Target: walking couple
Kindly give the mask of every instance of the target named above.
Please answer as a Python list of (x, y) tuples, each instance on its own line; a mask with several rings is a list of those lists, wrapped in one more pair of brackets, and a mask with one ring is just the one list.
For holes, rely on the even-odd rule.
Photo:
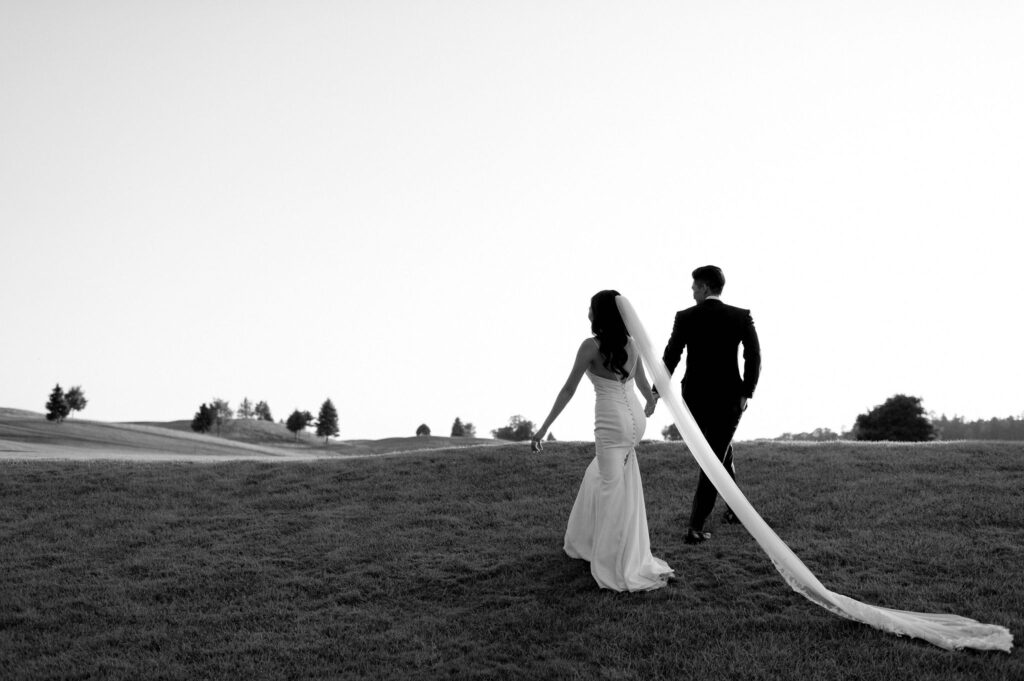
[[(665, 391), (670, 390), (672, 372), (685, 348), (687, 356), (682, 392), (684, 404), (667, 392), (663, 398), (702, 469), (684, 541), (693, 545), (711, 539), (703, 527), (719, 493), (733, 506), (726, 510), (725, 522), (736, 522), (733, 510), (793, 590), (830, 612), (892, 634), (917, 637), (948, 650), (967, 649), (1012, 651), (1013, 635), (1006, 627), (952, 614), (907, 611), (872, 605), (829, 590), (767, 525), (736, 486), (730, 443), (748, 399), (753, 395), (760, 369), (760, 346), (749, 311), (724, 304), (718, 299), (726, 280), (718, 267), (708, 266), (694, 270), (692, 290), (696, 305), (678, 313), (661, 362), (630, 302), (613, 291), (601, 291), (590, 300), (593, 337), (582, 342), (569, 377), (531, 445), (536, 452), (542, 448), (541, 439), (572, 397), (585, 372), (596, 390), (595, 426), (596, 456), (587, 469), (568, 521), (563, 548), (569, 556), (590, 561), (591, 572), (600, 587), (620, 591), (652, 590), (665, 586), (674, 571), (667, 563), (651, 554), (642, 484), (634, 450), (659, 399), (647, 376)], [(738, 349), (743, 344), (743, 373), (739, 369)], [(647, 400), (642, 410), (635, 389)]]
[[(636, 342), (630, 337), (616, 302), (617, 291), (605, 290), (592, 297), (589, 315), (593, 336), (581, 342), (573, 367), (550, 412), (531, 442), (534, 451), (541, 451), (543, 437), (574, 394), (584, 374), (592, 381), (596, 394), (595, 417), (596, 456), (587, 468), (568, 521), (563, 549), (569, 556), (590, 561), (591, 572), (600, 587), (620, 591), (652, 590), (665, 586), (673, 571), (666, 562), (652, 555), (641, 478), (634, 450), (645, 432), (646, 418), (653, 414), (659, 396), (648, 380)], [(696, 305), (677, 313), (663, 359), (669, 374), (675, 369), (685, 348), (687, 355), (681, 393), (710, 447), (735, 480), (731, 442), (748, 400), (753, 395), (760, 369), (759, 341), (749, 311), (725, 304), (719, 299), (726, 281), (721, 270), (713, 265), (694, 269), (692, 289)], [(709, 540), (712, 535), (703, 529), (718, 496), (715, 488), (702, 470), (693, 501), (685, 542), (691, 545)], [(743, 344), (743, 374), (739, 372), (738, 347)], [(723, 521), (739, 522), (728, 508)], [(637, 389), (647, 402), (640, 406)]]

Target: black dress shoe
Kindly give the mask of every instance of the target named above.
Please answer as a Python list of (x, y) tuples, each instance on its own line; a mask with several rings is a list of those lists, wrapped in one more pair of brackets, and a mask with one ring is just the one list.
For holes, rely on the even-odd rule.
[(698, 544), (706, 541), (711, 538), (711, 532), (697, 531), (691, 528), (687, 532), (684, 538), (684, 544)]
[(740, 520), (730, 508), (725, 513), (723, 517), (722, 522), (726, 524), (739, 524), (742, 522)]

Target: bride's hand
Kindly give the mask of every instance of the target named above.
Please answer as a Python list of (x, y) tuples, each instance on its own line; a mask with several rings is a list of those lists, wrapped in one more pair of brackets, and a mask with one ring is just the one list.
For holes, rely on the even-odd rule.
[(654, 413), (656, 406), (657, 402), (656, 398), (652, 400), (648, 400), (644, 410), (645, 416), (650, 417)]

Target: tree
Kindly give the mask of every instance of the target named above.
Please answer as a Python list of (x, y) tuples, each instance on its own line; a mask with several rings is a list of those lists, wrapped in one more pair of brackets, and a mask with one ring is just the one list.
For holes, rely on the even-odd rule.
[(679, 441), (683, 439), (674, 422), (662, 429), (661, 434), (664, 440), (669, 441)]
[(451, 431), (451, 437), (463, 437), (465, 433), (464, 427), (459, 417), (456, 417), (453, 423)]
[(325, 443), (326, 445), (330, 437), (339, 435), (338, 418), (338, 413), (331, 400), (328, 397), (322, 405), (319, 414), (316, 426), (316, 435), (325, 437)]
[(463, 424), (463, 433), (464, 437), (475, 438), (476, 434), (475, 425), (471, 423), (467, 422)]
[(217, 428), (217, 434), (220, 435), (222, 422), (232, 419), (233, 412), (228, 402), (219, 398), (215, 398), (210, 402), (210, 407), (213, 411), (213, 415), (214, 423)]
[(51, 392), (49, 399), (46, 405), (47, 412), (46, 419), (50, 421), (62, 422), (66, 418), (70, 412), (70, 408), (64, 391), (58, 383)]
[(313, 417), (311, 413), (307, 411), (300, 411), (296, 409), (288, 418), (286, 422), (286, 426), (289, 431), (293, 432), (297, 441), (298, 432), (303, 430), (313, 421)]
[(268, 405), (265, 401), (261, 401), (256, 404), (254, 411), (257, 419), (266, 421), (273, 422), (273, 418), (271, 414), (271, 411)]
[(491, 431), (494, 438), (515, 441), (522, 441), (529, 440), (533, 437), (535, 429), (533, 422), (525, 419), (520, 415), (515, 415), (510, 418), (509, 425)]
[(230, 406), (229, 402), (220, 398), (215, 398), (210, 402), (210, 406), (214, 411), (216, 416), (218, 416), (223, 420), (230, 420), (233, 416), (233, 411)]
[(214, 415), (213, 411), (207, 404), (203, 403), (195, 414), (191, 424), (191, 429), (196, 432), (205, 433), (209, 431), (213, 424), (214, 420)]
[(87, 400), (80, 386), (74, 386), (66, 392), (65, 397), (70, 412), (76, 412), (84, 410), (87, 404)]
[(548, 435), (546, 439), (547, 441), (552, 442), (556, 441), (556, 439), (552, 432), (549, 431)]
[(885, 402), (866, 413), (858, 415), (853, 430), (856, 440), (925, 441), (934, 439), (935, 431), (924, 410), (921, 398), (899, 394), (889, 398)]
[(430, 436), (431, 432), (430, 428), (425, 424), (421, 424), (416, 430), (416, 437), (425, 436)]
[(252, 404), (248, 397), (245, 397), (237, 411), (237, 417), (244, 419), (251, 419), (255, 414)]

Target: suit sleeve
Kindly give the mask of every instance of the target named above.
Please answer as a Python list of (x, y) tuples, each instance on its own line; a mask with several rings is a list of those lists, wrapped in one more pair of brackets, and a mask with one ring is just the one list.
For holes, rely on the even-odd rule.
[(686, 344), (685, 327), (682, 313), (677, 313), (675, 318), (672, 332), (663, 354), (663, 361), (670, 376), (674, 371), (680, 360), (682, 352)]
[(742, 338), (744, 362), (743, 383), (744, 396), (752, 398), (758, 381), (761, 368), (761, 358), (759, 340), (752, 317), (748, 312), (746, 319)]

